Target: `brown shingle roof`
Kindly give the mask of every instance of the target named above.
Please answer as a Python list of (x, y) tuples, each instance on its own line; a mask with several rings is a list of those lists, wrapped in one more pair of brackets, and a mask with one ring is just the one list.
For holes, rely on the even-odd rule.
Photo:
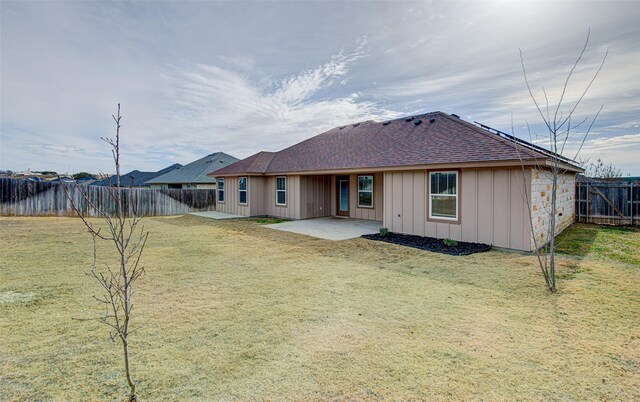
[(251, 156), (209, 174), (211, 176), (215, 176), (218, 172), (225, 171), (233, 165), (232, 171), (238, 173), (264, 173), (273, 159), (275, 154), (274, 152), (261, 151)]
[(370, 121), (335, 128), (275, 153), (260, 153), (216, 171), (211, 175), (218, 175), (248, 173), (281, 173), (326, 170), (391, 167), (451, 163), (505, 161), (539, 159), (548, 158), (543, 153), (520, 146), (516, 146), (513, 142), (458, 118), (438, 111), (409, 118), (402, 118), (383, 123)]

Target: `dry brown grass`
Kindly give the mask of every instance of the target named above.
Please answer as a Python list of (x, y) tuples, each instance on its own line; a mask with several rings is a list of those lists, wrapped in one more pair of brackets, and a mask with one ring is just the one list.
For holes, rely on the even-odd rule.
[[(451, 257), (364, 239), (332, 242), (269, 229), (250, 222), (216, 221), (191, 217), (146, 219), (151, 234), (144, 259), (148, 274), (140, 281), (135, 320), (146, 324), (132, 339), (133, 368), (142, 400), (236, 400), (406, 399), (640, 400), (640, 266), (597, 256), (561, 257), (562, 277), (557, 295), (548, 295), (531, 256), (495, 251), (464, 257)], [(95, 322), (74, 320), (98, 315), (98, 305), (90, 298), (98, 289), (83, 273), (90, 261), (90, 240), (79, 220), (63, 218), (1, 218), (0, 223), (0, 400), (120, 400), (126, 394), (118, 346), (109, 340), (104, 327)]]

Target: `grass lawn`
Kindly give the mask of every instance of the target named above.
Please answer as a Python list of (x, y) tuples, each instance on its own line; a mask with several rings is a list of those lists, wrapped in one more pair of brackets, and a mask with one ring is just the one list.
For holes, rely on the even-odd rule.
[[(132, 365), (141, 400), (370, 400), (389, 399), (560, 400), (640, 400), (640, 231), (578, 226), (563, 236), (558, 294), (548, 295), (532, 255), (494, 251), (463, 257), (453, 257), (362, 239), (334, 242), (273, 230), (249, 221), (215, 221), (193, 216), (145, 219), (151, 233), (144, 258), (147, 274), (139, 281), (134, 321), (143, 325), (131, 338)], [(126, 392), (119, 345), (111, 343), (106, 328), (95, 321), (76, 320), (99, 316), (99, 305), (91, 298), (99, 289), (84, 273), (90, 265), (90, 239), (79, 220), (66, 218), (0, 218), (0, 400), (123, 400)]]

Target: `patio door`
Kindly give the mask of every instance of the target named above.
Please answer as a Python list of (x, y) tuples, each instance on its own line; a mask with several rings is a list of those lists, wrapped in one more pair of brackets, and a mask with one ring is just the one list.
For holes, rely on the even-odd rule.
[(337, 190), (337, 215), (342, 216), (349, 216), (349, 176), (336, 176)]

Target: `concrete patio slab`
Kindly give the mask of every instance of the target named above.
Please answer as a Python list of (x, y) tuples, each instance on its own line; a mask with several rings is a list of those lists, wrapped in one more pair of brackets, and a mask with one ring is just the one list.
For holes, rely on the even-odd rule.
[(245, 218), (245, 216), (226, 213), (222, 212), (212, 211), (207, 211), (203, 212), (195, 212), (190, 214), (207, 218), (219, 220), (222, 219), (232, 219)]
[(332, 240), (343, 240), (360, 237), (365, 234), (371, 234), (378, 233), (382, 225), (382, 221), (376, 221), (352, 219), (346, 219), (328, 217), (324, 218), (320, 218), (304, 220), (290, 221), (276, 224), (264, 225), (264, 227), (307, 235), (323, 239)]

